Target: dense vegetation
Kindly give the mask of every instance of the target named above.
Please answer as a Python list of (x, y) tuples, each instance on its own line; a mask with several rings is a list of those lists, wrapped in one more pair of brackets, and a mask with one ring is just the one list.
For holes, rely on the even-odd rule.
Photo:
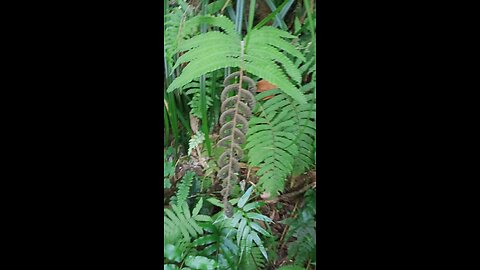
[(164, 66), (165, 70), (164, 107), (164, 269), (279, 269), (284, 270), (315, 269), (316, 261), (316, 178), (316, 102), (315, 1), (272, 0), (234, 1), (227, 0), (209, 1), (164, 0)]

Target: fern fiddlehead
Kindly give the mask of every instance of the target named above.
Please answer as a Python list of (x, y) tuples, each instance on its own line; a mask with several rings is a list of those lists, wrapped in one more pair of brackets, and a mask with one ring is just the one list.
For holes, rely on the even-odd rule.
[[(238, 179), (236, 174), (239, 170), (239, 161), (243, 156), (243, 151), (240, 146), (245, 142), (245, 135), (248, 130), (248, 121), (252, 114), (252, 110), (255, 105), (255, 99), (254, 94), (256, 90), (256, 83), (250, 78), (243, 74), (243, 68), (240, 68), (240, 71), (233, 73), (225, 78), (224, 83), (225, 87), (221, 94), (221, 108), (220, 125), (222, 126), (219, 132), (219, 139), (218, 146), (226, 148), (225, 152), (221, 155), (218, 161), (219, 167), (221, 168), (218, 174), (218, 178), (223, 180), (222, 184), (223, 188), (221, 192), (225, 209), (225, 214), (230, 218), (233, 214), (233, 207), (228, 201), (228, 197), (231, 191), (233, 185)], [(230, 80), (238, 78), (239, 84), (232, 84)], [(243, 57), (244, 44), (242, 40), (241, 45), (241, 57)], [(236, 95), (228, 98), (228, 95), (232, 91), (236, 91)], [(247, 90), (242, 87), (244, 82), (248, 83)], [(232, 120), (227, 121), (228, 117)]]

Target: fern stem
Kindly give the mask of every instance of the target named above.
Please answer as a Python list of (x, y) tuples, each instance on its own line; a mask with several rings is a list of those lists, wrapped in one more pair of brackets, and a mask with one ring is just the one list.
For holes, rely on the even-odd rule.
[[(239, 104), (241, 101), (241, 93), (240, 89), (242, 89), (243, 71), (244, 46), (244, 41), (241, 41), (241, 51), (240, 58), (241, 62), (239, 76), (239, 88), (237, 94), (237, 101), (235, 105), (235, 110), (233, 116), (232, 123), (233, 123), (232, 127), (230, 148), (230, 155), (229, 164), (228, 175), (226, 179), (228, 179), (228, 182), (226, 186), (230, 186), (230, 181), (233, 169), (233, 162), (234, 144), (235, 128), (237, 124), (237, 116), (238, 112)], [(228, 199), (228, 194), (229, 192), (225, 193), (225, 194), (223, 199), (225, 204), (225, 209), (227, 209), (227, 204), (229, 204)]]
[[(280, 240), (279, 240), (282, 244), (280, 246), (279, 250), (281, 250), (285, 244), (285, 242), (283, 240), (289, 226), (290, 225), (286, 225), (286, 226), (283, 232), (282, 233)], [(298, 201), (297, 201), (291, 215), (294, 218), (296, 218), (297, 214), (295, 212), (297, 208), (298, 205)]]

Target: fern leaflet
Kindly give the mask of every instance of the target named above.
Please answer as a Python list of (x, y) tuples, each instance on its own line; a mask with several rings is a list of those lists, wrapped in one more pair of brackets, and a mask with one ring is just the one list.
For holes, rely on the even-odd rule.
[(190, 189), (193, 183), (194, 176), (196, 175), (195, 173), (191, 171), (187, 171), (183, 177), (182, 178), (180, 182), (177, 186), (176, 199), (176, 205), (179, 206), (186, 202), (187, 202), (188, 195), (190, 194)]

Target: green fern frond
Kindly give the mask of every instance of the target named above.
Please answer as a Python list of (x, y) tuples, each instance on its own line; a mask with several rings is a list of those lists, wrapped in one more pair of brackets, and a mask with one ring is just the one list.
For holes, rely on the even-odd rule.
[[(305, 56), (294, 46), (280, 37), (289, 38), (296, 38), (288, 33), (278, 29), (268, 26), (266, 26), (259, 29), (254, 29), (251, 34), (248, 47), (246, 51), (248, 55), (248, 49), (256, 45), (261, 44), (268, 44), (278, 48), (279, 49), (284, 51), (293, 56), (294, 56), (303, 61), (306, 61)], [(280, 33), (285, 33), (283, 35)]]
[(247, 71), (270, 82), (299, 102), (306, 103), (305, 98), (298, 88), (296, 88), (294, 84), (292, 84), (281, 68), (273, 61), (267, 58), (260, 57), (256, 55), (245, 55), (245, 61), (244, 66)]
[(192, 8), (187, 5), (186, 6), (180, 7), (174, 9), (168, 14), (164, 16), (164, 23), (165, 27), (164, 38), (165, 53), (165, 57), (170, 67), (174, 64), (173, 62), (179, 45), (184, 39), (187, 34), (194, 34), (192, 33), (185, 33), (184, 29), (188, 17), (192, 16)]
[(199, 226), (198, 221), (204, 220), (204, 216), (197, 214), (193, 215), (191, 214), (187, 204), (186, 202), (182, 204), (182, 207), (179, 207), (174, 204), (172, 205), (172, 209), (164, 208), (164, 243), (171, 243), (176, 245), (181, 242), (190, 243), (192, 238), (195, 239), (203, 234), (203, 229)]
[(259, 233), (264, 236), (268, 237), (272, 236), (258, 224), (256, 220), (261, 220), (265, 222), (272, 222), (271, 219), (261, 214), (256, 213), (251, 210), (257, 209), (264, 204), (252, 203), (246, 204), (253, 190), (254, 186), (251, 186), (242, 196), (238, 201), (238, 205), (236, 205), (242, 209), (238, 209), (232, 219), (228, 219), (227, 224), (231, 227), (236, 229), (236, 242), (240, 252), (240, 259), (242, 259), (244, 255), (250, 254), (255, 244), (259, 249), (262, 255), (268, 260), (268, 255), (261, 239), (258, 234)]
[[(250, 127), (247, 136), (247, 144), (244, 148), (249, 149), (248, 160), (250, 166), (260, 167), (256, 174), (260, 176), (259, 185), (264, 190), (274, 196), (283, 191), (285, 180), (293, 169), (294, 158), (298, 153), (298, 146), (294, 143), (296, 124), (295, 126), (296, 115), (290, 99), (287, 95), (280, 93), (266, 102), (260, 115), (251, 119), (249, 123)], [(258, 100), (263, 97), (270, 90), (256, 96)]]
[[(175, 68), (188, 61), (187, 66), (182, 70), (181, 75), (174, 80), (168, 87), (167, 92), (180, 88), (203, 75), (221, 68), (232, 67), (242, 67), (245, 71), (260, 77), (276, 85), (283, 91), (294, 99), (302, 103), (306, 102), (305, 98), (298, 88), (291, 82), (287, 74), (298, 84), (301, 79), (299, 71), (287, 56), (291, 55), (305, 62), (305, 57), (290, 43), (284, 39), (295, 38), (287, 32), (271, 27), (265, 27), (253, 30), (249, 35), (249, 45), (245, 50), (243, 59), (240, 59), (241, 45), (241, 37), (235, 32), (233, 23), (225, 17), (221, 16), (216, 17), (210, 16), (196, 16), (185, 23), (184, 33), (188, 33), (203, 23), (220, 27), (224, 32), (213, 31), (195, 36), (182, 42), (177, 48), (178, 52), (187, 51), (176, 61)], [(281, 64), (281, 68), (277, 63)]]
[(294, 265), (303, 265), (310, 259), (315, 258), (316, 248), (316, 240), (312, 236), (315, 232), (312, 228), (308, 227), (297, 232), (297, 240), (289, 244), (288, 251), (288, 259), (294, 259)]
[(251, 248), (250, 252), (246, 252), (246, 256), (243, 256), (243, 257), (239, 266), (239, 269), (246, 269), (257, 270), (264, 269), (266, 265), (266, 260), (265, 258), (258, 247), (255, 247)]
[(296, 121), (299, 127), (297, 134), (298, 138), (296, 142), (299, 148), (299, 154), (295, 160), (293, 167), (295, 168), (292, 175), (298, 175), (310, 169), (315, 162), (315, 152), (316, 124), (315, 118), (316, 116), (316, 103), (315, 96), (312, 92), (315, 85), (315, 81), (313, 81), (305, 85), (300, 89), (306, 98), (308, 103), (306, 104), (300, 104), (297, 102), (292, 103), (295, 108), (297, 118)]
[[(190, 95), (191, 95), (191, 99), (188, 103), (191, 109), (190, 113), (198, 118), (202, 118), (201, 105), (201, 93), (199, 84), (194, 84), (192, 85), (190, 84), (185, 87), (191, 87), (184, 90), (186, 90), (185, 94)], [(210, 95), (207, 91), (206, 96), (206, 108), (207, 110), (212, 106), (213, 100), (210, 96)]]
[(182, 87), (193, 80), (200, 77), (200, 76), (219, 69), (229, 67), (234, 67), (238, 66), (238, 59), (236, 58), (241, 53), (237, 52), (230, 51), (227, 55), (223, 52), (217, 53), (214, 52), (209, 55), (204, 55), (190, 62), (182, 71), (181, 75), (176, 78), (168, 87), (167, 92), (171, 92), (176, 89)]
[(229, 35), (219, 31), (210, 31), (212, 32), (205, 33), (191, 38), (183, 42), (178, 47), (176, 51), (181, 52), (189, 50), (189, 51), (193, 49), (204, 48), (208, 50), (211, 46), (218, 45), (219, 43), (225, 45), (234, 46), (234, 48), (239, 48), (240, 44), (240, 40), (237, 36), (233, 35)]
[(310, 190), (305, 193), (305, 203), (296, 219), (287, 219), (286, 224), (290, 225), (289, 229), (284, 240), (286, 241), (292, 237), (294, 237), (295, 241), (288, 243), (288, 255), (289, 259), (294, 259), (294, 264), (303, 266), (307, 260), (311, 260), (311, 262), (316, 262), (316, 222), (315, 218), (316, 212), (316, 192)]
[(249, 51), (250, 55), (255, 56), (264, 57), (268, 57), (270, 61), (275, 61), (281, 64), (288, 75), (299, 84), (301, 81), (301, 73), (292, 61), (286, 56), (277, 50), (270, 48), (270, 45), (263, 45), (259, 44), (258, 46), (252, 47)]
[(182, 11), (179, 9), (174, 9), (172, 12), (164, 16), (165, 25), (164, 40), (164, 45), (166, 54), (165, 56), (170, 65), (173, 65), (173, 57), (176, 51), (178, 43), (178, 38), (179, 30), (182, 20)]
[[(260, 187), (274, 197), (284, 190), (285, 180), (291, 174), (298, 175), (309, 169), (315, 162), (314, 151), (316, 131), (315, 120), (315, 96), (311, 93), (315, 82), (302, 86), (300, 90), (308, 103), (300, 103), (279, 90), (271, 90), (258, 94), (255, 98), (260, 101), (255, 111), (260, 113), (249, 121), (249, 130), (247, 134), (247, 144), (244, 148), (249, 149), (248, 160), (250, 166), (261, 167), (257, 172)], [(269, 96), (274, 96), (262, 103), (262, 99)]]
[(193, 179), (196, 174), (193, 172), (189, 171), (188, 170), (182, 178), (180, 182), (177, 186), (177, 192), (175, 193), (176, 201), (176, 205), (181, 205), (185, 203), (190, 193), (190, 189), (193, 183)]
[[(201, 107), (201, 92), (199, 79), (195, 79), (195, 80), (191, 82), (186, 85), (182, 89), (187, 96), (189, 96), (190, 100), (187, 104), (191, 107), (190, 113), (198, 118), (202, 118)], [(214, 81), (215, 77), (218, 80), (223, 80), (223, 78), (210, 76), (206, 75), (205, 85), (207, 89), (212, 88), (214, 84), (219, 85), (222, 83), (218, 81)], [(212, 106), (214, 98), (218, 100), (219, 96), (212, 96), (211, 91), (206, 91), (205, 96), (206, 94), (206, 105), (207, 111)]]
[[(238, 268), (238, 259), (239, 251), (237, 246), (234, 242), (233, 237), (234, 236), (231, 232), (232, 228), (225, 227), (220, 223), (213, 224), (210, 222), (202, 224), (202, 228), (208, 233), (196, 239), (192, 242), (193, 249), (199, 251), (195, 255), (202, 256), (216, 260), (218, 263), (219, 269), (227, 269), (236, 270), (242, 268)], [(211, 201), (212, 197), (207, 200)]]
[(189, 35), (190, 34), (195, 33), (196, 29), (202, 24), (207, 24), (213, 26), (219, 27), (229, 35), (233, 35), (236, 34), (235, 30), (235, 26), (231, 20), (230, 20), (226, 17), (222, 15), (218, 15), (220, 16), (197, 16), (191, 19), (186, 22), (184, 31), (185, 35)]
[(205, 139), (205, 137), (203, 133), (199, 131), (197, 134), (193, 135), (191, 139), (189, 140), (189, 144), (188, 155), (190, 156), (193, 149), (194, 149), (201, 144), (202, 144)]

